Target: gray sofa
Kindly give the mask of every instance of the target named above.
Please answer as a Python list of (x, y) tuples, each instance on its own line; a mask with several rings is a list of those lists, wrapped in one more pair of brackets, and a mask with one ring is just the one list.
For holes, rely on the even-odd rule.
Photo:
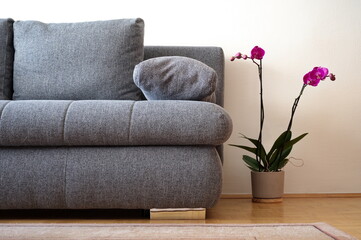
[[(10, 19), (0, 19), (0, 209), (104, 209), (108, 208), (131, 209), (174, 208), (211, 208), (220, 197), (222, 185), (222, 145), (230, 136), (232, 129), (231, 119), (223, 108), (224, 58), (222, 49), (217, 47), (197, 47), (143, 46), (144, 22), (140, 19), (133, 19), (79, 23), (47, 24), (34, 21), (14, 21)], [(201, 83), (203, 89), (213, 93), (207, 98), (194, 96), (190, 99), (182, 99), (182, 93), (173, 99), (146, 100), (145, 85), (137, 86), (134, 82), (135, 75), (134, 68), (138, 66), (140, 72), (149, 71), (142, 64), (151, 59), (158, 59), (163, 56), (170, 56), (175, 66), (160, 73), (161, 77), (174, 82), (173, 91), (178, 91), (178, 86), (188, 96), (187, 86), (181, 86), (178, 77), (184, 73), (194, 79), (191, 87)], [(201, 71), (211, 72), (201, 62), (214, 70), (218, 79), (213, 90), (214, 76), (204, 82)], [(180, 61), (193, 63), (191, 59), (200, 61), (186, 71), (184, 67), (177, 70)], [(159, 70), (150, 66), (151, 75)], [(173, 57), (175, 56), (187, 57), (185, 61)], [(172, 77), (166, 76), (171, 71)]]

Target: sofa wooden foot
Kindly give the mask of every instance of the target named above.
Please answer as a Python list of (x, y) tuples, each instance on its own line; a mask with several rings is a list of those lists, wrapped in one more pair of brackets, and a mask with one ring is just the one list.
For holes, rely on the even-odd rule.
[(206, 209), (204, 208), (166, 208), (162, 209), (156, 208), (152, 208), (154, 209), (150, 209), (150, 219), (153, 220), (204, 220), (206, 217)]

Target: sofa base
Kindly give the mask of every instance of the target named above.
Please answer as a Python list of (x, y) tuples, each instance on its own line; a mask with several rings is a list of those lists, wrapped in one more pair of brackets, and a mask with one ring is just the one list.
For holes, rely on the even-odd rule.
[(150, 209), (150, 219), (153, 220), (205, 220), (206, 216), (206, 209), (204, 208), (183, 208), (161, 209), (157, 209), (153, 208), (155, 209)]
[(0, 209), (141, 209), (164, 208), (211, 208), (216, 203), (220, 196), (222, 183), (222, 171), (221, 162), (215, 147), (211, 146), (138, 146), (136, 147), (33, 147), (14, 147), (0, 148)]

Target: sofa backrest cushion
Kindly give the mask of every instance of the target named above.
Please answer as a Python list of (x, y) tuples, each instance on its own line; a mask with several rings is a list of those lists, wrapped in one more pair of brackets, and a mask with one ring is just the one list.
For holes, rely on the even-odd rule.
[(214, 101), (214, 93), (216, 88), (217, 78), (217, 74), (214, 69), (199, 61), (191, 58), (179, 56), (166, 56), (162, 57), (152, 58), (139, 63), (134, 70), (133, 76), (135, 84), (140, 88), (145, 96), (149, 100), (191, 100)]
[(0, 19), (0, 100), (8, 100), (12, 99), (13, 89), (12, 85), (13, 73), (14, 47), (13, 49), (13, 19)]
[(100, 99), (141, 100), (142, 94), (133, 81), (132, 75), (135, 65), (143, 60), (144, 52), (143, 40), (144, 36), (144, 20), (139, 19), (124, 19), (104, 21), (73, 23), (52, 23), (48, 24), (36, 21), (15, 21), (14, 26), (14, 44), (15, 50), (14, 73), (14, 90), (13, 99), (17, 100), (24, 99), (42, 99), (69, 100)]

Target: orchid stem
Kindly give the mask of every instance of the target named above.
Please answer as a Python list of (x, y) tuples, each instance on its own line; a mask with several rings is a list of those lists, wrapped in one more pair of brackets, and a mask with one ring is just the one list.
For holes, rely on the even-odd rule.
[[(294, 115), (298, 105), (300, 99), (302, 95), (305, 88), (306, 88), (307, 84), (303, 84), (302, 88), (299, 95), (294, 101), (292, 108), (290, 121), (288, 125), (287, 132), (291, 131)], [(286, 143), (287, 133), (286, 134), (283, 143), (280, 149), (279, 153), (277, 157), (277, 159), (281, 157), (282, 153), (283, 152), (285, 143)], [(279, 169), (279, 165), (281, 161), (278, 161), (277, 168), (278, 169)]]
[(295, 100), (292, 108), (291, 117), (287, 130), (288, 131), (290, 131), (292, 126), (294, 116), (296, 109), (298, 105), (298, 103), (302, 95), (304, 90), (307, 85), (308, 84), (303, 84), (302, 88), (299, 95)]
[[(261, 59), (259, 64), (252, 59), (254, 63), (258, 66), (259, 77), (260, 83), (260, 129), (258, 138), (258, 142), (256, 158), (259, 164), (259, 172), (261, 169), (261, 159), (260, 159), (262, 152), (262, 135), (264, 120), (264, 113), (263, 94), (263, 90), (262, 71), (262, 61)], [(269, 167), (264, 165), (265, 171), (267, 171)]]

